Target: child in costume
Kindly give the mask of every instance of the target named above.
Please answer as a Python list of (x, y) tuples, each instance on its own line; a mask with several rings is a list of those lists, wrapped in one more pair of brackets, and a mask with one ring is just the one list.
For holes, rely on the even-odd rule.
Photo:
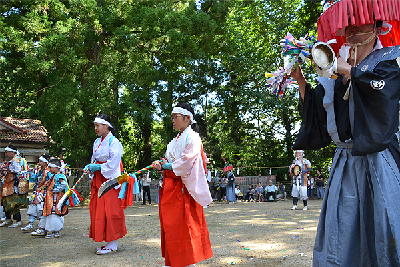
[[(299, 199), (303, 201), (303, 206), (304, 204), (303, 210), (308, 210), (307, 201), (308, 198), (307, 193), (307, 181), (309, 173), (311, 169), (311, 162), (307, 159), (303, 158), (304, 154), (304, 150), (296, 150), (295, 153), (295, 162), (290, 166), (289, 171), (292, 178), (292, 188), (293, 206), (290, 210), (297, 210), (297, 204)], [(293, 175), (293, 170), (296, 165), (302, 169), (298, 175)]]
[[(24, 181), (23, 177), (21, 173), (22, 171), (26, 170), (26, 161), (18, 155), (19, 153), (16, 147), (12, 145), (8, 145), (5, 149), (5, 157), (12, 159), (8, 162), (6, 167), (7, 171), (4, 177), (0, 177), (2, 178), (1, 206), (2, 205), (5, 211), (6, 219), (4, 222), (0, 224), (0, 228), (1, 227), (9, 225), (9, 228), (14, 228), (22, 226), (21, 216), (20, 212), (20, 208), (28, 207), (29, 201), (27, 197), (29, 186), (29, 182)], [(16, 222), (12, 225), (11, 214)]]
[(161, 228), (161, 241), (162, 255), (165, 259), (166, 266), (179, 267), (188, 266), (192, 266), (196, 263), (212, 257), (213, 255), (206, 222), (203, 210), (203, 206), (209, 205), (212, 201), (206, 178), (206, 166), (205, 157), (201, 140), (199, 134), (195, 131), (198, 127), (193, 115), (193, 110), (191, 106), (185, 103), (179, 104), (172, 110), (172, 119), (174, 129), (179, 131), (178, 135), (168, 144), (165, 156), (167, 158), (162, 162), (154, 162), (156, 170), (164, 169), (163, 178), (163, 184), (160, 193), (159, 213)]
[(41, 223), (43, 222), (44, 228), (47, 233), (45, 238), (56, 238), (60, 237), (60, 231), (63, 227), (64, 223), (64, 217), (68, 212), (67, 206), (63, 207), (62, 211), (60, 211), (56, 208), (58, 203), (64, 194), (65, 190), (67, 186), (66, 178), (64, 174), (60, 173), (61, 164), (60, 160), (56, 159), (50, 159), (48, 166), (50, 171), (48, 174), (49, 178), (44, 199), (43, 212), (43, 217)]
[(86, 165), (85, 170), (93, 174), (91, 186), (90, 213), (90, 220), (91, 220), (89, 237), (96, 242), (100, 242), (105, 241), (109, 243), (97, 249), (97, 254), (102, 255), (115, 252), (118, 246), (116, 240), (121, 238), (127, 234), (124, 212), (122, 206), (122, 200), (118, 198), (120, 190), (120, 185), (112, 189), (102, 197), (98, 199), (98, 190), (103, 183), (110, 179), (115, 178), (121, 175), (121, 158), (123, 151), (123, 147), (117, 138), (115, 138), (115, 131), (111, 123), (110, 117), (105, 114), (101, 114), (94, 119), (95, 132), (100, 137), (94, 141), (93, 147), (92, 164)]
[[(33, 224), (36, 219), (40, 221), (42, 216), (43, 206), (43, 198), (37, 197), (40, 192), (35, 192), (39, 189), (45, 184), (47, 174), (49, 171), (48, 162), (49, 164), (50, 157), (47, 153), (39, 157), (39, 163), (40, 168), (38, 174), (37, 172), (35, 184), (33, 190), (33, 194), (31, 199), (31, 203), (28, 208), (27, 215), (31, 217), (29, 217), (29, 223), (24, 227), (20, 229), (23, 231), (32, 231), (33, 227)], [(44, 230), (43, 233), (44, 236)]]
[(342, 0), (330, 6), (320, 17), (318, 23), (318, 40), (325, 42), (336, 38), (337, 44), (332, 44), (333, 50), (341, 56), (337, 58), (337, 79), (322, 77), (318, 78), (319, 84), (314, 90), (306, 81), (299, 68), (292, 72), (292, 76), (298, 83), (304, 110), (302, 124), (293, 149), (318, 149), (326, 146), (333, 140), (337, 146), (333, 160), (320, 215), (313, 255), (313, 266), (400, 266), (400, 226), (398, 201), (400, 197), (400, 149), (396, 134), (399, 124), (400, 68), (400, 1), (376, 0), (351, 1)]

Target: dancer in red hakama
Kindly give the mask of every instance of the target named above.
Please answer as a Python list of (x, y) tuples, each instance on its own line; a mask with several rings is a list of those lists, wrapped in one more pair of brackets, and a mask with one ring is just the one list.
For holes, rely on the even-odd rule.
[(123, 148), (120, 142), (113, 134), (114, 129), (110, 121), (109, 115), (101, 114), (95, 118), (94, 122), (96, 134), (101, 137), (94, 142), (93, 149), (92, 164), (87, 165), (84, 169), (94, 174), (93, 177), (91, 187), (90, 212), (90, 220), (91, 220), (89, 237), (96, 242), (100, 242), (105, 241), (109, 243), (97, 249), (97, 254), (100, 255), (116, 252), (117, 248), (117, 239), (121, 238), (127, 234), (124, 212), (122, 206), (122, 200), (118, 198), (120, 184), (112, 189), (101, 198), (98, 198), (98, 191), (101, 185), (109, 179), (115, 178), (121, 175), (121, 159)]
[(203, 210), (203, 206), (210, 204), (212, 200), (207, 183), (206, 176), (205, 156), (203, 150), (202, 143), (199, 134), (195, 131), (198, 127), (193, 115), (193, 108), (189, 104), (179, 104), (172, 110), (172, 118), (174, 130), (179, 130), (178, 135), (167, 145), (166, 158), (162, 163), (154, 162), (155, 168), (159, 170), (164, 169), (163, 184), (160, 193), (159, 213), (161, 228), (161, 239), (162, 255), (165, 259), (165, 265), (175, 267), (192, 266), (196, 263), (212, 257), (213, 255), (206, 222)]

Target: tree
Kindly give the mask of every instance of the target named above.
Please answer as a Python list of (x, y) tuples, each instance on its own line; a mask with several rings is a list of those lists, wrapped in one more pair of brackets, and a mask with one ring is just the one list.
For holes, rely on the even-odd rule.
[[(135, 1), (87, 0), (42, 0), (26, 1), (8, 0), (1, 5), (0, 34), (0, 81), (1, 94), (0, 109), (2, 116), (28, 117), (42, 120), (56, 144), (50, 151), (56, 157), (66, 147), (66, 161), (74, 166), (83, 166), (90, 161), (91, 148), (95, 135), (92, 122), (97, 113), (102, 112), (110, 115), (125, 150), (123, 161), (126, 168), (131, 170), (145, 165), (162, 156), (168, 142), (175, 135), (170, 118), (172, 107), (179, 102), (188, 102), (196, 109), (195, 119), (199, 122), (205, 150), (217, 168), (225, 165), (223, 158), (237, 166), (277, 167), (289, 165), (293, 158), (291, 148), (300, 119), (297, 89), (289, 89), (281, 102), (269, 90), (263, 73), (275, 71), (284, 62), (280, 54), (279, 41), (288, 31), (297, 37), (316, 33), (316, 21), (321, 9), (320, 1), (227, 0), (180, 1), (158, 0)], [(322, 165), (329, 161), (329, 153), (324, 150), (315, 153), (315, 159)], [(247, 168), (242, 173), (253, 173), (255, 169)], [(283, 175), (284, 171), (274, 169), (273, 173)]]

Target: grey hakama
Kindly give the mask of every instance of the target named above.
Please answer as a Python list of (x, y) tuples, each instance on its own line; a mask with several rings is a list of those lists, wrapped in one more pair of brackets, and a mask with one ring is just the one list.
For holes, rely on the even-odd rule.
[(347, 148), (337, 148), (335, 154), (332, 165), (332, 170), (328, 181), (322, 206), (315, 244), (313, 260), (315, 266), (399, 266), (399, 256), (397, 252), (400, 251), (399, 244), (396, 240), (400, 240), (399, 219), (400, 182), (399, 169), (389, 149), (365, 156), (351, 156), (351, 146)]
[(343, 95), (350, 83), (343, 84), (341, 74), (336, 81), (324, 78), (319, 80), (321, 84), (314, 91), (307, 84), (304, 100), (304, 112), (302, 125), (293, 149), (317, 149), (327, 146), (332, 139), (338, 146), (335, 153), (321, 211), (313, 255), (313, 266), (400, 266), (400, 171), (400, 151), (398, 141), (395, 137), (399, 121), (400, 75), (399, 63), (395, 60), (400, 56), (400, 46), (385, 48), (372, 52), (359, 65), (351, 69), (351, 89), (348, 101), (343, 100)]

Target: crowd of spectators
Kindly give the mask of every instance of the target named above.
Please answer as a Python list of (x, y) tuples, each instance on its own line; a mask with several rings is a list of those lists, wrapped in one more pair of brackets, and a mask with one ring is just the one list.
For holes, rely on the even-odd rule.
[[(226, 176), (234, 174), (231, 171), (227, 173), (216, 172), (215, 175), (209, 175), (208, 180), (211, 195), (214, 201), (222, 202), (224, 201), (232, 203), (232, 198), (229, 200), (227, 196), (227, 187), (230, 183), (234, 183), (233, 190), (235, 199), (234, 202), (267, 202), (286, 201), (287, 197), (287, 194), (284, 183), (281, 181), (276, 184), (271, 180), (268, 180), (268, 184), (263, 185), (263, 182), (258, 182), (257, 185), (249, 184), (251, 185), (241, 185), (237, 184), (235, 178), (228, 179)], [(323, 199), (324, 195), (324, 178), (319, 170), (317, 170), (315, 178), (310, 179), (308, 183), (308, 195), (309, 199), (313, 199), (314, 184), (316, 189), (316, 194), (318, 199)], [(143, 201), (143, 206), (146, 202), (146, 195), (150, 205), (151, 201), (149, 191), (150, 177), (146, 175), (142, 177), (138, 176), (139, 194), (136, 195), (136, 202)], [(258, 174), (259, 180), (261, 180), (261, 174)], [(156, 203), (158, 203), (158, 199), (156, 199)]]
[[(284, 183), (281, 181), (276, 184), (271, 180), (269, 180), (268, 184), (264, 185), (259, 181), (255, 187), (253, 184), (248, 185), (240, 185), (235, 182), (234, 191), (235, 197), (237, 202), (265, 202), (286, 201), (287, 197), (287, 194)], [(228, 184), (228, 180), (225, 175), (218, 172), (211, 178), (210, 187), (211, 195), (214, 201), (222, 202), (223, 201), (227, 201), (226, 194), (226, 189)], [(313, 199), (314, 184), (316, 186), (317, 198), (321, 200), (324, 196), (324, 178), (318, 169), (317, 172), (317, 176), (309, 180), (308, 185), (308, 195), (309, 199)], [(258, 174), (259, 178), (261, 178), (261, 174)]]

